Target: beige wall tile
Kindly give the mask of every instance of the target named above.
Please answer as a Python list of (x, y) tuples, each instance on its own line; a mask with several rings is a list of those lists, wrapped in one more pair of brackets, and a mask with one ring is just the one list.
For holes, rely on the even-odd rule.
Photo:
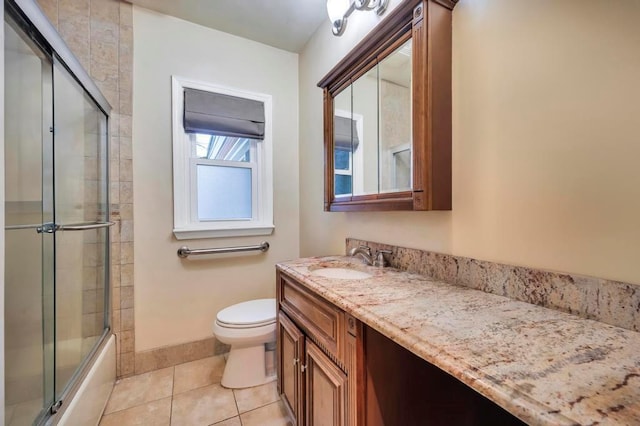
[(135, 369), (135, 352), (130, 352), (124, 353), (121, 349), (120, 358), (120, 377), (124, 377), (133, 376)]
[(58, 25), (58, 0), (38, 0), (38, 3), (45, 14), (49, 20), (53, 25), (56, 29)]
[[(134, 311), (131, 307), (127, 309), (121, 309), (121, 329), (122, 331), (133, 330), (134, 328)], [(121, 289), (123, 288), (122, 286)]]
[(133, 221), (131, 220), (122, 220), (121, 225), (121, 235), (120, 237), (122, 242), (132, 242), (134, 237)]
[(120, 162), (120, 180), (121, 182), (126, 181), (131, 182), (133, 179), (132, 160), (130, 159), (121, 159)]
[(118, 134), (122, 137), (127, 137), (131, 138), (132, 136), (132, 119), (131, 115), (121, 115), (120, 118), (120, 134)]
[(119, 183), (120, 187), (120, 201), (122, 204), (133, 203), (133, 186), (131, 182), (121, 182)]
[(121, 310), (119, 309), (113, 309), (112, 314), (112, 321), (111, 325), (112, 331), (117, 333), (121, 331)]
[(123, 159), (131, 159), (132, 157), (132, 138), (122, 137), (120, 139), (120, 158)]
[(166, 398), (151, 402), (131, 408), (106, 415), (101, 419), (100, 426), (144, 425), (165, 426), (169, 426), (170, 422), (171, 408), (171, 398)]
[(134, 306), (134, 288), (129, 286), (130, 287), (121, 287), (121, 295), (120, 308), (122, 309), (126, 309), (133, 308)]
[(97, 313), (97, 290), (84, 290), (82, 300), (82, 313), (84, 314)]
[(122, 220), (132, 220), (133, 218), (133, 204), (123, 204), (120, 206), (121, 210), (121, 216)]
[(120, 305), (121, 301), (121, 288), (119, 287), (113, 287), (112, 290), (112, 306), (116, 307), (117, 309)]
[(118, 110), (113, 110), (110, 116), (109, 117), (109, 135), (110, 137), (119, 136), (119, 115), (117, 111)]
[(119, 203), (120, 201), (120, 186), (118, 181), (111, 181), (110, 184), (110, 193), (109, 195), (111, 204), (112, 203)]
[(111, 262), (112, 264), (116, 264), (120, 263), (121, 255), (121, 243), (111, 243)]
[(105, 410), (105, 414), (107, 414), (126, 409), (141, 404), (171, 396), (173, 381), (173, 368), (167, 368), (120, 380), (115, 385)]
[(123, 331), (119, 333), (120, 339), (120, 345), (122, 353), (133, 352), (135, 348), (135, 338), (134, 331), (130, 330), (131, 331)]
[(133, 8), (131, 4), (126, 2), (120, 2), (120, 6), (119, 11), (120, 15), (119, 20), (121, 26), (133, 26)]
[(224, 355), (211, 357), (178, 365), (175, 367), (174, 388), (173, 393), (176, 394), (213, 384), (220, 383), (225, 365)]
[(92, 19), (100, 22), (115, 23), (119, 23), (120, 17), (120, 0), (91, 0), (91, 15)]
[[(111, 267), (111, 272), (112, 288), (117, 288), (121, 286), (121, 266), (119, 265), (112, 264)], [(114, 305), (115, 308), (118, 305)]]
[(234, 417), (238, 414), (232, 391), (224, 388), (217, 384), (210, 386), (193, 390), (174, 396), (172, 406), (171, 421), (173, 425), (178, 426), (182, 425), (186, 426), (211, 424)]
[(134, 262), (134, 257), (133, 242), (124, 242), (122, 243), (121, 244), (121, 251), (122, 249), (121, 258), (121, 263), (124, 264), (133, 264)]
[(123, 264), (121, 267), (121, 286), (123, 287), (132, 286), (133, 284), (133, 279), (134, 265), (132, 264)]

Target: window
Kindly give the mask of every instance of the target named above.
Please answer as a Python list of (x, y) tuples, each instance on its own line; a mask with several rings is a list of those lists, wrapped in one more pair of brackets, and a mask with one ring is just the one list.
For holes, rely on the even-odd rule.
[(174, 235), (179, 239), (266, 235), (271, 234), (273, 230), (271, 112), (271, 96), (221, 87), (176, 77), (172, 77), (174, 203)]
[(360, 143), (363, 139), (363, 116), (360, 114), (352, 114), (348, 111), (336, 109), (334, 113), (335, 114), (334, 177), (334, 188), (335, 196), (351, 196), (354, 189), (358, 193), (362, 193), (364, 184), (363, 173), (359, 173), (354, 181), (353, 169), (363, 170), (363, 150), (360, 146)]

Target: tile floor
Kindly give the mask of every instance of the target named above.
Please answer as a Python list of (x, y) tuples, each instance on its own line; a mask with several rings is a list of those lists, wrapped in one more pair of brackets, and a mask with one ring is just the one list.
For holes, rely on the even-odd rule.
[(286, 426), (291, 425), (277, 393), (275, 381), (264, 385), (246, 389), (234, 390), (223, 388), (220, 382), (225, 363), (224, 356), (215, 356), (143, 374), (117, 381), (100, 422), (101, 426), (159, 425), (215, 426)]

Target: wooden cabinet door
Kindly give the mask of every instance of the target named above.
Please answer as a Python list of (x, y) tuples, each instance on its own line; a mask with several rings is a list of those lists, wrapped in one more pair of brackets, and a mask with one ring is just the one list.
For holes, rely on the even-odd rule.
[(293, 322), (280, 310), (278, 320), (278, 387), (284, 403), (293, 418), (296, 426), (304, 426), (304, 383), (302, 367), (304, 360), (305, 350), (304, 352), (305, 339), (303, 334)]
[(317, 346), (307, 339), (306, 346), (306, 402), (307, 426), (346, 426), (346, 407), (347, 377)]

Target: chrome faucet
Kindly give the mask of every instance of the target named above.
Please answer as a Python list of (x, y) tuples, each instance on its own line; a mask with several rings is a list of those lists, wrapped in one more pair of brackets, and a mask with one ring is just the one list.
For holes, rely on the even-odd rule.
[(378, 250), (374, 256), (372, 255), (370, 247), (366, 246), (361, 246), (353, 248), (349, 252), (349, 256), (360, 256), (365, 264), (370, 266), (383, 267), (388, 266), (388, 262), (386, 258), (385, 259), (385, 254), (391, 254), (392, 252), (388, 250)]

